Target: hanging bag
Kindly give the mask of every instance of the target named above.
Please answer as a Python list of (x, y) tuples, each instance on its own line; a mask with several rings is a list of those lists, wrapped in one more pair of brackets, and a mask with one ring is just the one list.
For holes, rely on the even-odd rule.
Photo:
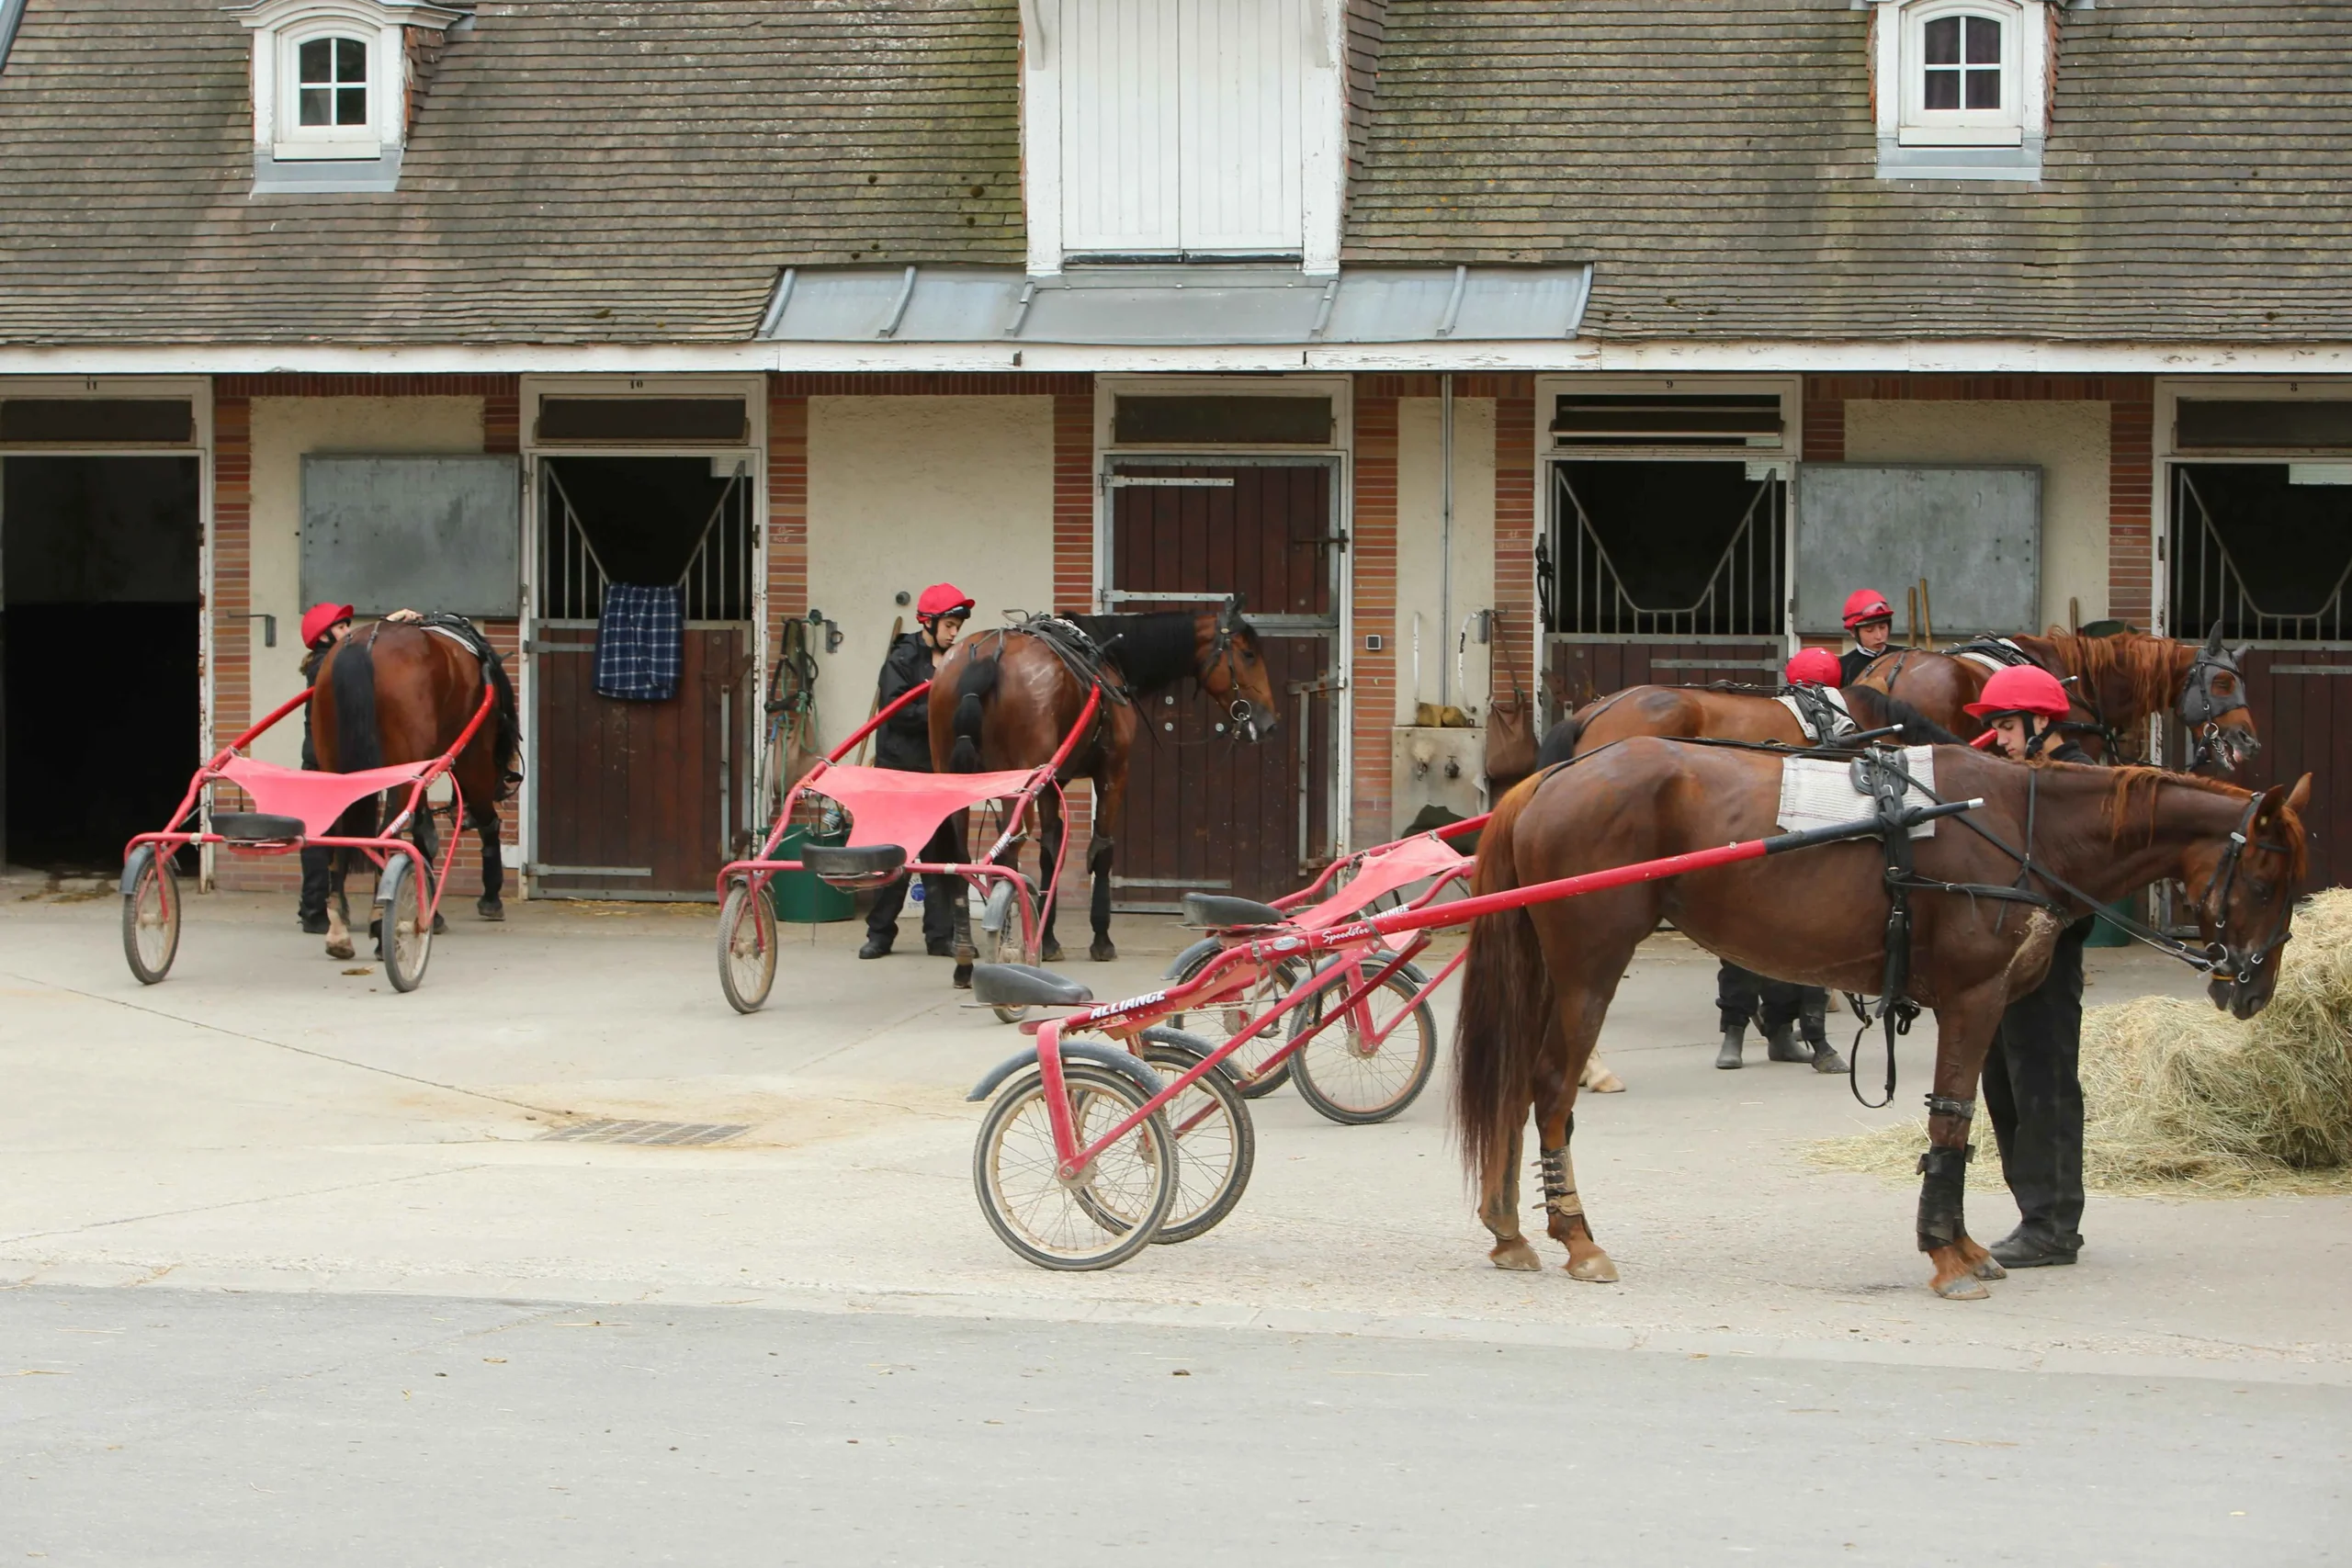
[(1504, 614), (1498, 610), (1493, 612), (1492, 646), (1510, 680), (1511, 696), (1504, 698), (1490, 694), (1485, 737), (1485, 771), (1491, 798), (1533, 772), (1538, 750), (1533, 730), (1532, 705), (1520, 682), (1509, 652), (1510, 643), (1503, 634)]

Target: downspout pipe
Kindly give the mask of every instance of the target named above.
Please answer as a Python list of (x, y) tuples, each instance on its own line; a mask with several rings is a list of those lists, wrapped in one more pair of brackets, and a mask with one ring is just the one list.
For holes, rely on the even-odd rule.
[[(1452, 614), (1453, 541), (1454, 519), (1453, 479), (1454, 475), (1454, 414), (1453, 373), (1443, 373), (1441, 378), (1441, 611), (1438, 620), (1442, 637), (1452, 634)], [(1452, 704), (1451, 668), (1440, 654), (1441, 705)]]

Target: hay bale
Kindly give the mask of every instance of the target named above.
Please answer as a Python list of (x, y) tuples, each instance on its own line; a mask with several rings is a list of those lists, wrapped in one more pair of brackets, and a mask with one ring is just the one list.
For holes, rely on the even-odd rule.
[[(2256, 1019), (2243, 1023), (2202, 1002), (2151, 997), (2085, 1012), (2081, 1073), (2086, 1104), (2086, 1184), (2110, 1192), (2231, 1195), (2278, 1191), (2352, 1191), (2352, 890), (2329, 889), (2300, 908), (2273, 1000)], [(1825, 1167), (1909, 1176), (1927, 1136), (1923, 1121), (1813, 1145), (1807, 1157)], [(1988, 1123), (1977, 1129), (1985, 1151), (1971, 1168), (1972, 1186), (2000, 1186)]]

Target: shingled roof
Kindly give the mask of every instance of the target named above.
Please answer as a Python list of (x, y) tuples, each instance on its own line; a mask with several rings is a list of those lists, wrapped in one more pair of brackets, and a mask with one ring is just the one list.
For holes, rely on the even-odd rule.
[(1586, 334), (1614, 339), (1989, 338), (2228, 343), (2352, 340), (2352, 5), (2112, 1), (2062, 14), (2051, 128), (2040, 186), (1877, 180), (1867, 49), (1870, 16), (1840, 0), (1390, 0), (1362, 170), (1351, 200), (1346, 261), (1595, 262)]
[(24, 344), (246, 342), (686, 342), (750, 339), (782, 265), (909, 259), (1021, 265), (1016, 6), (1010, 0), (562, 0), (489, 4), (444, 52), (410, 138), (400, 190), (391, 194), (253, 196), (250, 34), (214, 0), (32, 0), (0, 83), (0, 341)]

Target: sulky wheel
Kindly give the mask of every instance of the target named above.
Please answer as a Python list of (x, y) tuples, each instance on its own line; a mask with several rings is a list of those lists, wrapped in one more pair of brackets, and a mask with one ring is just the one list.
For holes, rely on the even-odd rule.
[[(1433, 1017), (1422, 995), (1427, 977), (1417, 968), (1406, 964), (1369, 994), (1358, 1007), (1332, 1022), (1291, 1058), (1293, 1081), (1306, 1102), (1326, 1118), (1345, 1124), (1368, 1124), (1391, 1119), (1409, 1106), (1425, 1088), (1433, 1068), (1438, 1037)], [(1354, 979), (1335, 981), (1295, 1011), (1293, 1037), (1311, 1028), (1360, 985), (1385, 970), (1395, 955), (1376, 952), (1363, 958)], [(1363, 1032), (1364, 1014), (1369, 1014), (1370, 1033)]]
[[(982, 938), (989, 943), (991, 953), (987, 962), (1002, 964), (1019, 964), (1028, 961), (1020, 933), (1018, 911), (1008, 909), (1000, 929), (994, 933), (981, 932)], [(1010, 1024), (1021, 1021), (1031, 1010), (1026, 1006), (998, 1006), (992, 1009), (999, 1021)]]
[[(1248, 1185), (1254, 1161), (1254, 1132), (1250, 1113), (1238, 1088), (1220, 1063), (1163, 1107), (1162, 1112), (1175, 1136), (1179, 1151), (1177, 1191), (1169, 1213), (1153, 1238), (1156, 1244), (1182, 1243), (1204, 1235), (1230, 1213)], [(1214, 1049), (1205, 1040), (1160, 1026), (1144, 1032), (1141, 1058), (1172, 1079), (1192, 1069)]]
[[(1291, 992), (1309, 973), (1304, 964), (1287, 960), (1272, 967), (1262, 978), (1236, 997), (1175, 1015), (1171, 1021), (1217, 1047)], [(1292, 1073), (1288, 1057), (1260, 1073), (1250, 1070), (1250, 1065), (1261, 1063), (1280, 1046), (1278, 1022), (1227, 1060), (1237, 1088), (1245, 1099), (1257, 1100), (1281, 1088)], [(1212, 949), (1185, 965), (1173, 980), (1172, 986), (1189, 983), (1219, 952)]]
[(429, 961), (432, 939), (432, 917), (424, 910), (423, 894), (425, 878), (413, 866), (396, 863), (391, 897), (380, 908), (379, 949), (387, 978), (397, 992), (411, 992), (421, 983)]
[(718, 940), (718, 962), (720, 986), (728, 1002), (739, 1012), (748, 1014), (761, 1008), (771, 988), (776, 968), (778, 931), (774, 908), (763, 890), (740, 879), (731, 885), (720, 911)]
[(165, 977), (175, 960), (181, 922), (181, 896), (167, 859), (144, 845), (134, 855), (130, 890), (123, 895), (122, 931), (125, 954), (132, 973), (142, 984), (154, 985)]
[[(982, 1124), (974, 1153), (974, 1180), (981, 1207), (994, 1231), (1008, 1247), (1035, 1265), (1056, 1270), (1101, 1269), (1121, 1264), (1148, 1245), (1168, 1213), (1177, 1191), (1175, 1141), (1163, 1114), (1155, 1112), (1105, 1151), (1072, 1182), (1061, 1181), (1042, 1077), (1035, 1068), (1018, 1074), (999, 1092)], [(1143, 1106), (1147, 1097), (1134, 1082), (1109, 1068), (1080, 1061), (1065, 1061), (1064, 1074), (1077, 1139), (1082, 1148)]]

